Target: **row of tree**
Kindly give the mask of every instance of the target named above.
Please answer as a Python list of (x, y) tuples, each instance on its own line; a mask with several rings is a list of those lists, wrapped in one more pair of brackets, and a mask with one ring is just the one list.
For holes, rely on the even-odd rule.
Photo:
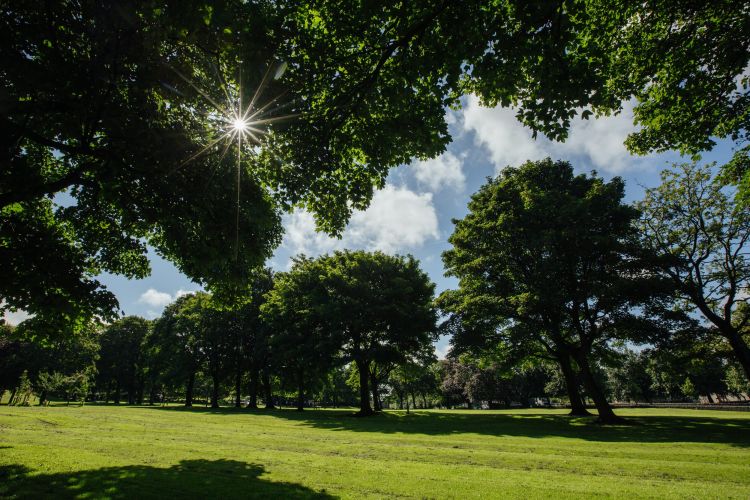
[[(165, 317), (173, 317), (173, 311), (158, 320), (149, 321), (136, 317), (125, 317), (111, 325), (45, 348), (13, 338), (13, 329), (6, 329), (0, 342), (0, 393), (9, 388), (8, 403), (27, 405), (34, 393), (42, 404), (51, 399), (71, 401), (97, 401), (136, 404), (180, 401), (191, 407), (197, 400), (217, 407), (220, 402), (256, 409), (261, 401), (269, 409), (281, 403), (301, 407), (311, 404), (337, 407), (358, 405), (359, 372), (355, 363), (332, 367), (315, 378), (304, 378), (301, 395), (297, 370), (282, 364), (261, 361), (262, 369), (237, 370), (237, 351), (227, 343), (223, 352), (212, 352), (211, 342), (196, 329), (192, 340), (192, 355), (178, 355), (173, 345), (168, 355), (161, 334)], [(548, 362), (509, 367), (499, 358), (478, 358), (464, 354), (455, 359), (400, 363), (379, 381), (378, 404), (394, 408), (469, 407), (488, 408), (567, 403), (566, 381), (558, 366)], [(689, 344), (647, 349), (637, 352), (626, 349), (613, 351), (593, 367), (595, 377), (608, 399), (620, 402), (673, 402), (694, 401), (699, 395), (711, 402), (727, 398), (748, 399), (750, 384), (725, 347), (713, 342), (702, 342), (697, 345)], [(172, 309), (182, 309), (195, 299), (184, 297)], [(219, 359), (223, 370), (212, 370), (210, 358)], [(578, 389), (585, 399), (588, 395), (580, 383)], [(252, 366), (252, 357), (247, 357), (244, 367)], [(265, 354), (271, 354), (271, 347), (266, 343)], [(196, 303), (206, 298), (198, 296)]]
[[(384, 254), (346, 251), (313, 259), (298, 257), (289, 272), (275, 274), (266, 269), (255, 272), (249, 286), (222, 299), (204, 292), (183, 296), (168, 306), (154, 323), (137, 317), (122, 318), (100, 331), (91, 330), (69, 339), (64, 338), (48, 349), (50, 356), (63, 355), (62, 348), (82, 354), (79, 343), (88, 342), (99, 348), (95, 387), (104, 400), (118, 400), (124, 391), (129, 403), (142, 402), (146, 396), (152, 402), (168, 388), (183, 387), (185, 404), (192, 406), (197, 379), (202, 376), (210, 380), (210, 403), (218, 408), (224, 384), (231, 380), (236, 405), (240, 407), (242, 394), (248, 395), (250, 407), (256, 407), (260, 389), (266, 405), (273, 406), (272, 379), (279, 380), (284, 389), (294, 388), (297, 393), (297, 407), (305, 406), (305, 394), (315, 387), (329, 388), (333, 399), (346, 399), (338, 388), (341, 367), (351, 365), (358, 378), (360, 412), (366, 415), (377, 409), (381, 407), (380, 388), (396, 366), (405, 363), (423, 363), (434, 358), (432, 343), (435, 339), (437, 315), (433, 300), (435, 287), (413, 258), (388, 256)], [(41, 364), (47, 368), (34, 374), (36, 381), (43, 372), (66, 372), (66, 365)], [(19, 328), (19, 333), (30, 337), (34, 322)], [(31, 359), (23, 356), (17, 364), (16, 375)]]
[[(402, 396), (420, 380), (433, 355), (432, 344), (439, 332), (451, 335), (453, 359), (463, 354), (495, 360), (506, 367), (555, 363), (574, 414), (586, 415), (585, 397), (592, 399), (602, 421), (617, 421), (607, 399), (629, 397), (644, 375), (633, 372), (633, 379), (611, 392), (599, 374), (620, 344), (629, 343), (653, 346), (659, 353), (681, 351), (680, 359), (699, 358), (702, 346), (712, 345), (737, 368), (735, 388), (750, 376), (748, 293), (750, 210), (737, 186), (744, 177), (736, 173), (750, 163), (745, 155), (737, 155), (734, 162), (719, 168), (681, 165), (665, 173), (661, 186), (647, 191), (645, 199), (636, 205), (624, 204), (624, 183), (618, 177), (608, 182), (595, 175), (575, 175), (570, 163), (546, 160), (506, 169), (471, 198), (468, 216), (456, 222), (451, 248), (443, 256), (448, 274), (459, 278), (458, 289), (445, 291), (434, 301), (434, 286), (413, 258), (346, 250), (314, 259), (297, 257), (289, 272), (274, 275), (268, 270), (253, 271), (249, 284), (181, 297), (152, 325), (141, 318), (125, 318), (108, 326), (95, 343), (91, 333), (51, 342), (52, 350), (40, 344), (40, 359), (52, 356), (66, 375), (66, 363), (90, 364), (95, 345), (102, 346), (95, 388), (118, 401), (123, 390), (129, 403), (154, 398), (165, 387), (183, 386), (186, 404), (191, 405), (199, 376), (209, 379), (211, 405), (218, 406), (223, 384), (231, 380), (238, 407), (243, 390), (255, 408), (260, 391), (266, 404), (272, 405), (272, 378), (297, 391), (297, 407), (304, 407), (305, 395), (346, 365), (356, 374), (361, 415), (380, 409), (384, 384)], [(650, 384), (668, 384), (670, 398), (685, 384), (705, 394), (726, 392), (725, 376), (715, 377), (713, 386), (698, 376), (673, 369)], [(479, 371), (474, 389), (465, 389), (471, 400), (494, 384), (513, 385), (495, 372)], [(21, 333), (33, 337), (35, 321), (22, 323)], [(52, 377), (47, 386), (74, 384)], [(438, 329), (438, 307), (446, 316)], [(643, 398), (652, 394), (640, 385)]]

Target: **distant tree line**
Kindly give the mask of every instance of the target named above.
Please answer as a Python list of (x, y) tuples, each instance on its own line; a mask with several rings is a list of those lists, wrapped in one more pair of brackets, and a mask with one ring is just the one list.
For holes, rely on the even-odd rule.
[[(636, 204), (624, 203), (624, 181), (576, 173), (570, 163), (548, 159), (507, 168), (473, 195), (466, 217), (458, 221), (443, 258), (448, 275), (458, 277), (458, 287), (434, 297), (434, 286), (414, 258), (359, 251), (342, 251), (316, 258), (296, 256), (288, 272), (253, 269), (248, 283), (181, 296), (153, 321), (130, 316), (102, 326), (91, 322), (76, 328), (76, 335), (47, 336), (32, 318), (14, 329), (5, 325), (0, 345), (0, 389), (11, 390), (13, 402), (27, 402), (32, 391), (43, 401), (55, 398), (137, 404), (179, 400), (189, 407), (199, 400), (218, 408), (229, 397), (234, 407), (291, 404), (301, 410), (312, 401), (336, 406), (355, 404), (363, 416), (386, 407), (485, 406), (525, 405), (550, 399), (569, 403), (573, 415), (587, 415), (590, 402), (603, 422), (617, 422), (610, 401), (678, 401), (727, 396), (746, 397), (750, 372), (750, 309), (748, 243), (750, 236), (750, 210), (737, 185), (736, 169), (750, 162), (741, 154), (724, 167), (684, 164), (664, 173), (662, 183)], [(450, 336), (449, 360), (436, 362), (433, 344), (441, 333)]]

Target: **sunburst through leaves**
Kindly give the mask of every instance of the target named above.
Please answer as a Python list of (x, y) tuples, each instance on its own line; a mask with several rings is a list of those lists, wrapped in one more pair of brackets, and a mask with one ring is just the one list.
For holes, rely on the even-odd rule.
[[(247, 93), (243, 86), (241, 70), (235, 85), (228, 84), (218, 68), (216, 69), (222, 83), (222, 90), (225, 98), (224, 102), (218, 101), (185, 76), (174, 69), (175, 73), (188, 84), (209, 103), (213, 110), (207, 117), (211, 123), (216, 123), (220, 133), (218, 137), (208, 142), (205, 146), (182, 162), (178, 167), (182, 167), (202, 156), (220, 153), (220, 160), (224, 157), (231, 146), (236, 145), (237, 151), (236, 174), (236, 204), (234, 256), (237, 261), (239, 249), (239, 227), (241, 196), (241, 186), (243, 153), (254, 154), (253, 149), (244, 147), (251, 143), (258, 147), (263, 147), (265, 138), (269, 132), (270, 124), (294, 118), (297, 113), (277, 115), (294, 103), (291, 100), (282, 104), (283, 92), (260, 105), (264, 93), (270, 81), (280, 79), (287, 68), (285, 63), (269, 65), (248, 103), (243, 105), (243, 94)], [(223, 151), (219, 146), (222, 142), (226, 143)], [(271, 77), (271, 71), (276, 69)]]

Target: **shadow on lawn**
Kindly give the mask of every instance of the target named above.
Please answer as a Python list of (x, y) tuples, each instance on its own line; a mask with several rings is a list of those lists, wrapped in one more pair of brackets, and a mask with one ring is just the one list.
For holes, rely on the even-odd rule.
[(0, 498), (109, 498), (113, 499), (150, 498), (267, 498), (316, 499), (335, 498), (323, 492), (317, 492), (300, 485), (290, 483), (270, 482), (259, 477), (265, 472), (262, 466), (231, 460), (185, 460), (169, 468), (142, 466), (109, 467), (93, 470), (53, 474), (31, 474), (31, 470), (21, 465), (0, 466)]
[(387, 412), (364, 418), (354, 418), (351, 410), (307, 410), (300, 412), (288, 409), (274, 410), (210, 409), (174, 407), (152, 407), (167, 411), (185, 411), (228, 415), (249, 414), (264, 414), (324, 429), (379, 433), (408, 433), (432, 435), (443, 435), (467, 433), (497, 436), (522, 436), (536, 438), (555, 437), (566, 437), (605, 442), (642, 442), (653, 443), (670, 442), (723, 443), (743, 447), (750, 447), (750, 419), (704, 416), (653, 416), (647, 415), (627, 416), (628, 425), (610, 425), (604, 426), (594, 423), (594, 417), (572, 417), (543, 410), (526, 413), (495, 413), (481, 414), (458, 411), (414, 411), (407, 415), (402, 411)]

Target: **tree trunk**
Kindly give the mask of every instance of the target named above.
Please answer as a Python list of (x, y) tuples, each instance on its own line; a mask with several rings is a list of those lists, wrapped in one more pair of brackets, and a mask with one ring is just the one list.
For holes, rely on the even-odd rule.
[(120, 383), (118, 379), (115, 384), (114, 404), (119, 405), (120, 403)]
[[(417, 407), (415, 395), (412, 391), (411, 395), (412, 401), (412, 408), (416, 410), (417, 408)], [(408, 403), (408, 396), (407, 398), (407, 405)]]
[(219, 389), (220, 383), (219, 379), (218, 374), (212, 374), (212, 381), (211, 404), (211, 408), (219, 408), (219, 404), (218, 400), (219, 396)]
[(297, 411), (304, 411), (304, 369), (300, 367), (298, 371), (298, 388), (297, 407)]
[(373, 414), (373, 410), (371, 409), (369, 400), (370, 398), (370, 394), (368, 388), (368, 383), (369, 363), (362, 360), (356, 360), (356, 364), (359, 372), (360, 390), (360, 409), (358, 414), (364, 416)]
[(372, 393), (373, 399), (373, 405), (374, 411), (381, 411), (382, 407), (380, 401), (378, 387), (378, 382), (375, 374), (371, 372), (370, 377), (370, 389)]
[(556, 357), (564, 376), (566, 388), (571, 406), (570, 416), (589, 416), (592, 414), (587, 411), (578, 387), (578, 381), (572, 366), (570, 357), (566, 354), (561, 354)]
[(593, 400), (598, 412), (598, 422), (608, 424), (621, 423), (625, 420), (615, 415), (604, 394), (594, 379), (587, 357), (580, 349), (576, 354), (576, 360), (579, 366), (581, 377), (587, 392)]
[(258, 409), (257, 400), (259, 370), (251, 370), (250, 375), (250, 380), (248, 389), (249, 391), (249, 400), (247, 408), (252, 409)]
[(241, 408), (242, 401), (241, 400), (241, 390), (242, 374), (242, 370), (239, 364), (235, 376), (235, 408)]
[[(40, 406), (44, 406), (44, 404), (46, 401), (46, 399), (47, 391), (43, 390), (40, 395), (39, 397), (39, 401), (38, 405)], [(0, 397), (2, 394), (3, 393), (0, 393)]]
[(267, 370), (263, 370), (262, 383), (263, 383), (265, 406), (266, 409), (274, 409), (275, 407), (273, 399), (272, 389), (271, 384), (270, 377)]
[(732, 332), (725, 332), (725, 336), (729, 342), (739, 362), (743, 369), (748, 380), (750, 380), (750, 348), (742, 337), (734, 328)]
[(195, 379), (195, 372), (191, 370), (188, 380), (186, 388), (185, 403), (185, 407), (193, 407), (193, 395)]

